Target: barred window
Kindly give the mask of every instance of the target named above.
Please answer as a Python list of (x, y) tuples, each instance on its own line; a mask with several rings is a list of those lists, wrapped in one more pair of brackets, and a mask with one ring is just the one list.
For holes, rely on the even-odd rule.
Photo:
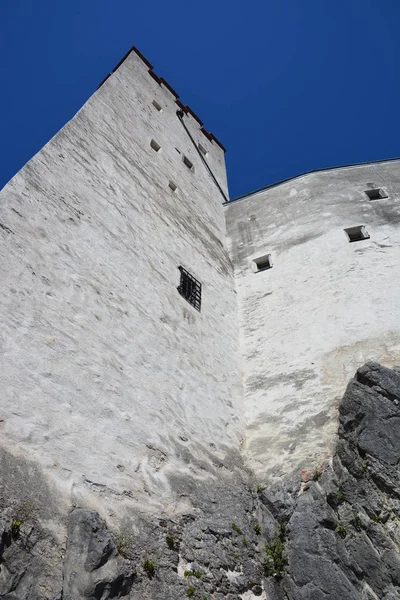
[(181, 266), (179, 266), (180, 276), (180, 284), (177, 289), (180, 295), (184, 298), (196, 309), (200, 312), (201, 310), (201, 283), (197, 280), (187, 271)]

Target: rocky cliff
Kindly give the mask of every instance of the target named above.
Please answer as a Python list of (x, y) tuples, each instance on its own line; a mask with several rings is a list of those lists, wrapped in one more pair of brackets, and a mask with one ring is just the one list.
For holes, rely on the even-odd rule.
[(1, 458), (1, 493), (0, 596), (7, 600), (107, 600), (112, 598), (175, 600), (190, 597), (199, 600), (250, 600), (256, 598), (267, 600), (394, 600), (400, 597), (400, 408), (400, 369), (388, 369), (375, 363), (366, 363), (350, 382), (340, 405), (338, 439), (334, 456), (324, 465), (310, 465), (309, 470), (294, 474), (278, 487), (262, 490), (245, 468), (221, 462), (219, 475), (207, 486), (182, 481), (180, 495), (190, 494), (192, 507), (184, 516), (156, 515), (132, 526), (123, 523), (119, 531), (110, 531), (96, 511), (76, 506), (64, 513), (57, 492), (38, 484), (41, 474), (25, 459), (3, 452)]

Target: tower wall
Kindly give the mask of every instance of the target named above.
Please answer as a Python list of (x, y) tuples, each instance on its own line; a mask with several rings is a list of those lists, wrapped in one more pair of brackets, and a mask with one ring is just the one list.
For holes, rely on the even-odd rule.
[[(387, 162), (336, 169), (306, 175), (255, 193), (225, 206), (227, 229), (238, 291), (241, 348), (243, 360), (245, 417), (247, 426), (246, 449), (251, 465), (260, 477), (279, 477), (295, 468), (311, 468), (330, 453), (337, 425), (337, 408), (347, 383), (357, 366), (370, 359), (389, 365), (400, 364), (400, 306), (399, 302), (400, 226), (400, 161)], [(371, 239), (350, 243), (344, 228), (365, 225)], [(272, 268), (256, 272), (254, 260), (271, 254)], [(389, 197), (370, 201), (364, 191), (380, 187)]]
[[(243, 434), (236, 298), (231, 262), (224, 245), (224, 220), (221, 196), (176, 115), (177, 97), (167, 84), (149, 72), (150, 65), (133, 51), (77, 114), (1, 191), (1, 269), (2, 293), (0, 297), (2, 370), (1, 389), (2, 451), (27, 458), (63, 491), (67, 505), (90, 506), (111, 518), (132, 507), (137, 511), (158, 508), (175, 513), (190, 506), (190, 499), (181, 489), (181, 480), (208, 482), (219, 470), (221, 460), (238, 449)], [(183, 118), (194, 139), (208, 151), (206, 159), (226, 192), (224, 151), (188, 111)], [(180, 264), (203, 285), (201, 313), (194, 309), (178, 292)], [(194, 172), (183, 163), (184, 155), (194, 164)], [(162, 147), (157, 153), (150, 145), (153, 139)], [(174, 192), (168, 185), (171, 180), (177, 187)]]

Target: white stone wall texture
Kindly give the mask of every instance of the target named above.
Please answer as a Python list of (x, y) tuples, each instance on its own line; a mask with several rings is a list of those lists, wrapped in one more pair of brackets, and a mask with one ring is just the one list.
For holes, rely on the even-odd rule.
[[(337, 428), (337, 408), (347, 382), (358, 366), (371, 359), (389, 366), (400, 363), (400, 306), (399, 297), (400, 275), (400, 160), (396, 160), (311, 173), (251, 194), (225, 206), (227, 229), (238, 294), (246, 427), (246, 455), (261, 480), (279, 478), (295, 468), (312, 470), (329, 457)], [(364, 225), (370, 238), (350, 243), (344, 228)], [(254, 259), (271, 254), (272, 268), (258, 272), (254, 271)], [(380, 187), (388, 197), (371, 201), (364, 191)]]
[[(260, 482), (282, 477), (297, 469), (312, 469), (329, 458), (337, 426), (337, 407), (347, 381), (358, 366), (370, 358), (390, 366), (400, 362), (400, 310), (398, 298), (400, 247), (400, 160), (328, 170), (304, 175), (226, 204), (176, 114), (178, 106), (173, 90), (149, 74), (149, 64), (133, 51), (71, 121), (5, 186), (0, 195), (1, 359), (0, 450), (26, 460), (62, 495), (66, 510), (73, 506), (96, 509), (110, 524), (135, 515), (162, 512), (172, 516), (196, 509), (191, 487), (211, 485), (223, 471), (231, 474), (244, 456)], [(190, 111), (183, 118), (196, 142), (207, 150), (206, 159), (226, 195), (227, 187), (223, 148), (204, 133)], [(196, 311), (177, 291), (180, 264), (202, 283), (202, 312)], [(344, 228), (364, 225), (370, 238), (350, 244)], [(364, 191), (380, 187), (388, 197), (370, 201)], [(257, 272), (255, 261), (269, 254), (272, 268)], [(183, 161), (184, 155), (194, 164), (190, 171)]]
[[(148, 67), (134, 51), (75, 116), (1, 191), (0, 215), (2, 292), (0, 296), (1, 332), (1, 448), (30, 459), (61, 492), (67, 505), (95, 508), (111, 521), (130, 512), (163, 511), (172, 515), (188, 509), (191, 499), (179, 492), (179, 476), (206, 486), (221, 459), (239, 448), (243, 430), (236, 294), (232, 267), (225, 245), (222, 198), (176, 115), (176, 99), (169, 89), (150, 76)], [(196, 142), (207, 149), (207, 159), (222, 187), (227, 191), (223, 149), (200, 131), (200, 125), (189, 113), (183, 118)], [(198, 313), (178, 292), (180, 264), (195, 276), (203, 285), (202, 311)], [(195, 167), (191, 172), (182, 161), (185, 154)], [(157, 153), (150, 145), (153, 139), (162, 147)], [(178, 187), (173, 192), (169, 186), (171, 180)], [(163, 108), (156, 110), (154, 100)]]

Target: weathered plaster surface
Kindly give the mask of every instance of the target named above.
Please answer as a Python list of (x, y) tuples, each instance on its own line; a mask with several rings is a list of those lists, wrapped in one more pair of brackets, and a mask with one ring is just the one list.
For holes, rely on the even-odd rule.
[[(400, 314), (399, 295), (400, 273), (400, 161), (395, 161), (310, 174), (252, 195), (224, 207), (238, 294), (241, 348), (243, 357), (244, 401), (247, 428), (246, 451), (251, 464), (261, 478), (284, 475), (293, 468), (310, 466), (330, 452), (337, 425), (337, 407), (348, 379), (358, 365), (369, 359), (378, 360), (389, 366), (400, 362)], [(343, 229), (364, 224), (371, 239), (350, 243)], [(274, 267), (254, 274), (252, 260), (270, 253)], [(363, 190), (378, 186), (387, 192), (388, 198), (370, 202)]]
[[(243, 456), (261, 480), (282, 476), (302, 467), (308, 468), (331, 453), (337, 422), (337, 406), (348, 379), (359, 364), (373, 358), (390, 366), (400, 361), (400, 312), (398, 300), (400, 245), (400, 161), (379, 163), (309, 174), (221, 207), (222, 197), (176, 115), (178, 105), (172, 92), (149, 75), (148, 66), (133, 52), (72, 120), (19, 173), (1, 192), (0, 314), (4, 324), (0, 336), (2, 398), (0, 416), (2, 450), (19, 464), (29, 457), (29, 470), (40, 473), (39, 501), (49, 486), (63, 493), (49, 519), (64, 505), (95, 509), (112, 524), (145, 512), (176, 514), (194, 510), (199, 487), (243, 469)], [(207, 150), (207, 161), (227, 194), (224, 151), (201, 132), (199, 123), (188, 113), (183, 118), (195, 140)], [(177, 294), (180, 264), (203, 284), (202, 312), (198, 312)], [(371, 237), (351, 244), (343, 229), (364, 224)], [(273, 268), (255, 273), (254, 259), (270, 255)], [(389, 198), (370, 201), (364, 191), (381, 187)], [(183, 162), (184, 155), (195, 165), (190, 171)]]
[[(231, 262), (224, 247), (224, 219), (219, 193), (176, 116), (175, 96), (149, 76), (147, 66), (133, 53), (78, 113), (2, 190), (0, 216), (2, 293), (0, 297), (1, 331), (1, 444), (12, 452), (28, 456), (64, 491), (74, 505), (93, 507), (109, 517), (159, 508), (172, 513), (191, 507), (191, 499), (174, 487), (177, 473), (188, 481), (207, 481), (227, 456), (234, 456), (243, 435), (236, 299)], [(194, 138), (208, 150), (207, 158), (222, 186), (226, 187), (223, 151), (201, 133), (198, 123), (189, 115), (184, 118)], [(202, 312), (197, 312), (177, 292), (180, 264), (189, 270), (203, 285)], [(193, 162), (193, 173), (181, 161), (184, 154)], [(153, 138), (162, 148), (157, 153), (149, 146)], [(159, 113), (152, 104), (155, 99), (163, 108)], [(170, 179), (178, 186), (174, 193), (169, 187)]]

